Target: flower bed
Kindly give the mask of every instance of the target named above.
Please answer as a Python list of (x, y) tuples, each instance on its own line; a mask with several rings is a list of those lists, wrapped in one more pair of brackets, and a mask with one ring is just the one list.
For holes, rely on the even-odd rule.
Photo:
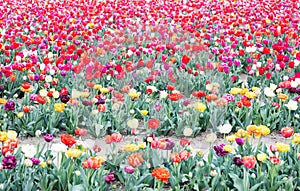
[[(134, 1), (53, 1), (37, 0), (29, 2), (0, 0), (0, 115), (2, 151), (2, 169), (0, 176), (5, 189), (22, 190), (109, 190), (116, 186), (126, 190), (134, 189), (139, 190), (149, 188), (181, 190), (222, 189), (252, 190), (261, 189), (275, 190), (283, 188), (293, 190), (299, 189), (299, 138), (300, 114), (299, 104), (300, 98), (299, 1), (265, 1), (251, 0), (246, 2), (174, 0)], [(17, 135), (21, 137), (45, 135), (45, 140), (49, 142), (62, 131), (67, 133), (60, 139), (68, 148), (57, 145), (57, 151), (51, 150), (50, 143), (33, 153), (34, 148), (18, 149)], [(96, 145), (95, 150), (84, 148), (73, 136), (83, 137), (88, 134), (96, 138), (104, 138), (113, 147), (105, 160), (97, 155), (100, 147)], [(199, 136), (203, 132), (209, 133), (206, 139), (211, 147), (206, 161), (189, 146), (187, 138)], [(268, 135), (272, 131), (279, 131), (287, 140), (268, 149), (263, 142), (253, 146), (253, 139)], [(124, 135), (144, 136), (145, 140), (126, 145), (118, 152), (113, 145), (121, 140)], [(167, 138), (154, 138), (174, 135), (185, 138), (178, 144)], [(213, 145), (217, 133), (224, 137), (224, 145)]]

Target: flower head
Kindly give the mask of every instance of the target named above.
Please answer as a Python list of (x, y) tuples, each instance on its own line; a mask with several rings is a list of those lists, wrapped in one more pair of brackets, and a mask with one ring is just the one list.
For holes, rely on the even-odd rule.
[(152, 119), (149, 119), (148, 123), (148, 127), (151, 129), (155, 129), (159, 127), (161, 123), (160, 120), (154, 118), (150, 118)]
[(245, 141), (243, 138), (238, 138), (240, 137), (236, 138), (235, 137), (235, 142), (239, 145), (244, 145)]
[(15, 110), (15, 102), (12, 100), (8, 101), (7, 101), (4, 106), (4, 110), (11, 111)]
[(279, 152), (288, 152), (290, 150), (290, 146), (287, 144), (281, 143), (277, 142), (279, 143), (276, 143), (276, 147)]
[(279, 164), (280, 163), (280, 159), (276, 156), (270, 156), (270, 162), (273, 164)]
[(114, 172), (110, 172), (105, 176), (105, 180), (108, 184), (114, 181), (115, 180), (115, 176)]
[(155, 168), (154, 170), (153, 168), (152, 175), (153, 177), (157, 179), (166, 183), (167, 183), (170, 176), (170, 171), (169, 173), (168, 169), (164, 168)]
[(264, 153), (261, 153), (257, 154), (257, 160), (261, 162), (265, 161), (267, 159), (267, 155)]
[(70, 148), (71, 147), (76, 143), (76, 141), (73, 136), (67, 134), (63, 134), (62, 136), (61, 134), (61, 142)]
[(39, 165), (41, 161), (37, 158), (32, 158), (28, 159), (31, 160), (34, 165)]
[(45, 134), (44, 136), (44, 140), (47, 142), (51, 142), (53, 139), (54, 138), (52, 134)]
[(250, 156), (244, 156), (242, 159), (245, 167), (248, 168), (254, 168), (256, 163), (256, 158), (252, 155)]
[(77, 149), (68, 149), (65, 154), (66, 154), (66, 156), (74, 158), (76, 158), (80, 156), (81, 156), (82, 152), (81, 150)]
[(239, 156), (235, 157), (232, 159), (234, 164), (238, 166), (242, 166), (244, 164), (242, 159), (240, 158), (242, 157), (237, 157)]
[(136, 167), (142, 164), (144, 160), (142, 156), (143, 155), (139, 153), (136, 153), (129, 155), (128, 160), (128, 164), (133, 167), (135, 168)]
[(222, 144), (221, 145), (217, 145), (213, 147), (218, 157), (219, 156), (226, 156), (229, 152), (224, 149), (224, 146), (226, 145)]
[(83, 169), (84, 168), (88, 168), (97, 169), (101, 167), (101, 165), (104, 161), (97, 157), (91, 157), (82, 162)]
[(134, 168), (130, 166), (125, 166), (124, 169), (125, 172), (129, 174), (131, 174), (135, 172), (135, 168)]
[(17, 160), (15, 156), (13, 155), (7, 155), (9, 156), (5, 156), (2, 160), (2, 163), (3, 169), (10, 169), (8, 170), (15, 168), (17, 164)]

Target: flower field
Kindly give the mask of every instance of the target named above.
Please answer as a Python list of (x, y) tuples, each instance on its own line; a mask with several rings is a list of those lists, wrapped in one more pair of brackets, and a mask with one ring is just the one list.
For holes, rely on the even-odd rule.
[[(225, 190), (254, 191), (300, 190), (300, 11), (300, 2), (296, 0), (285, 1), (279, 0), (234, 0), (129, 0), (34, 0), (30, 1), (0, 0), (0, 137), (2, 153), (0, 157), (0, 190), (55, 190), (59, 191), (122, 190)], [(195, 137), (206, 142), (207, 151), (200, 150), (198, 143), (190, 144)], [(282, 137), (271, 143), (264, 142), (270, 133)], [(30, 137), (38, 137), (37, 144), (23, 141)], [(87, 146), (86, 141), (92, 139), (95, 143)], [(100, 140), (104, 144), (94, 144)]]

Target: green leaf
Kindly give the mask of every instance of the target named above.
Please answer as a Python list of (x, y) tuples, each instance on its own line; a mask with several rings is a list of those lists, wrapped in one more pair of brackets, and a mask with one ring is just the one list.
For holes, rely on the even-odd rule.
[(243, 179), (239, 178), (236, 174), (232, 173), (229, 173), (229, 176), (233, 179), (234, 183), (234, 187), (238, 190), (240, 191), (241, 190), (245, 190), (244, 185)]
[(263, 184), (265, 182), (262, 182), (258, 183), (255, 185), (251, 187), (250, 191), (256, 191), (259, 187), (259, 186)]
[(78, 184), (80, 185), (76, 185), (72, 187), (72, 191), (85, 191), (86, 189), (84, 185), (85, 184)]

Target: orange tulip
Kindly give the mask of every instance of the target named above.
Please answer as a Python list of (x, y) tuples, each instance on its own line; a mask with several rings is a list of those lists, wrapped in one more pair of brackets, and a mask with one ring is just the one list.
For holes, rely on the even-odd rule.
[(83, 169), (84, 168), (90, 168), (97, 169), (101, 167), (102, 161), (99, 159), (95, 157), (91, 157), (82, 162)]
[(163, 168), (155, 168), (152, 172), (152, 176), (159, 180), (163, 181), (163, 182), (167, 183), (170, 176), (170, 173), (167, 169)]

